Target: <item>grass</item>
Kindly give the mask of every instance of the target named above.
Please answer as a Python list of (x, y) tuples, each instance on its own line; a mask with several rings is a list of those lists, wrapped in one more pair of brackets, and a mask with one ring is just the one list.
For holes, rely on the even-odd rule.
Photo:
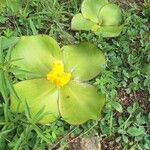
[[(126, 1), (118, 0), (120, 1), (110, 0), (113, 2), (118, 4), (122, 7), (124, 14), (125, 26), (122, 34), (118, 37), (110, 39), (97, 37), (90, 32), (73, 32), (70, 28), (70, 22), (73, 15), (80, 11), (81, 0), (42, 0), (25, 0), (16, 4), (9, 0), (7, 0), (7, 6), (1, 10), (0, 19), (0, 35), (4, 37), (0, 39), (0, 43), (3, 42), (4, 47), (1, 47), (0, 56), (0, 86), (1, 90), (0, 103), (0, 150), (25, 150), (64, 149), (71, 148), (73, 143), (75, 145), (74, 139), (78, 139), (89, 136), (97, 136), (101, 138), (102, 149), (129, 150), (146, 150), (150, 149), (150, 132), (149, 128), (150, 120), (149, 106), (150, 88), (150, 76), (149, 67), (150, 59), (149, 24), (150, 19), (149, 17), (150, 11), (149, 6), (150, 2), (149, 0), (141, 1), (134, 1), (130, 0)], [(17, 37), (24, 35), (35, 35), (37, 34), (47, 34), (56, 39), (62, 45), (72, 43), (77, 43), (81, 41), (88, 41), (95, 44), (97, 46), (105, 53), (107, 60), (107, 67), (104, 73), (91, 82), (106, 94), (106, 103), (101, 120), (97, 121), (90, 121), (83, 125), (77, 126), (68, 125), (62, 119), (46, 126), (41, 126), (33, 123), (30, 118), (28, 107), (27, 106), (24, 114), (13, 114), (9, 109), (9, 94), (15, 94), (12, 84), (18, 81), (12, 75), (11, 59), (9, 60), (10, 49), (17, 41)]]

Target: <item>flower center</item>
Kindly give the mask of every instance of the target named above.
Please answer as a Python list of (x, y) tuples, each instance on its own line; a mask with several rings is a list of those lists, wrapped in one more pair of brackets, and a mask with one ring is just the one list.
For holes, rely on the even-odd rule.
[(59, 61), (60, 62), (55, 62), (53, 65), (53, 67), (51, 71), (47, 74), (47, 80), (48, 80), (52, 83), (56, 85), (58, 88), (62, 87), (70, 81), (71, 75), (70, 73), (65, 73), (64, 70), (64, 65), (63, 63)]

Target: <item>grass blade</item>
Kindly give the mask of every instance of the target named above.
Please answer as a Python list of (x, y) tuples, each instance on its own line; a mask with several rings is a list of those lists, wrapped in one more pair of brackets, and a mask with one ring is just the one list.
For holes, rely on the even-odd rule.
[(20, 99), (17, 94), (10, 79), (8, 73), (5, 73), (5, 80), (8, 88), (10, 92), (10, 95), (14, 96), (16, 100), (20, 101)]

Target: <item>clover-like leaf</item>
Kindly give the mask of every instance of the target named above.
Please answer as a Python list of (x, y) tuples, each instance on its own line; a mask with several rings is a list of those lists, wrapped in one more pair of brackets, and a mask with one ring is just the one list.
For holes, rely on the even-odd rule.
[[(22, 37), (20, 41), (16, 44), (11, 54), (11, 58), (14, 62), (14, 65), (22, 70), (22, 74), (18, 74), (17, 77), (22, 78), (22, 75), (26, 76), (28, 80), (21, 81), (14, 85), (14, 89), (16, 90), (17, 97), (19, 97), (20, 101), (16, 99), (15, 95), (11, 95), (11, 105), (10, 107), (13, 112), (24, 112), (28, 115), (29, 110), (31, 114), (31, 118), (35, 121), (35, 116), (40, 113), (42, 108), (44, 108), (44, 112), (43, 112), (45, 116), (41, 119), (38, 123), (45, 124), (49, 123), (55, 120), (59, 117), (61, 117), (69, 123), (72, 124), (80, 124), (90, 119), (97, 119), (99, 116), (102, 108), (104, 104), (105, 98), (94, 86), (80, 82), (90, 80), (99, 74), (103, 70), (105, 63), (105, 58), (102, 52), (95, 46), (91, 44), (86, 42), (76, 45), (72, 45), (64, 46), (61, 50), (56, 41), (49, 37), (45, 35), (39, 35), (37, 36), (32, 36)], [(34, 74), (38, 74), (42, 76), (34, 76)]]
[(98, 15), (101, 8), (107, 4), (108, 4), (108, 0), (84, 0), (82, 4), (81, 9), (83, 15), (86, 19), (90, 19), (92, 21), (96, 23), (99, 23), (99, 20)]
[(64, 86), (60, 91), (59, 103), (60, 113), (64, 120), (69, 123), (72, 124), (81, 124), (85, 122), (90, 119), (94, 119), (95, 120), (99, 118), (101, 110), (104, 105), (105, 100), (105, 96), (99, 92), (97, 90), (94, 86), (84, 83), (80, 83), (75, 81), (71, 81), (68, 85)]
[(81, 13), (77, 14), (73, 17), (71, 24), (71, 29), (74, 30), (85, 30), (86, 31), (91, 30), (91, 29), (95, 24), (95, 23), (87, 19), (85, 19)]
[(16, 97), (11, 96), (11, 103), (10, 107), (13, 112), (24, 112), (25, 105), (25, 101), (26, 101), (29, 107), (32, 116), (33, 118), (35, 114), (38, 113), (39, 110), (44, 107), (44, 111), (46, 114), (39, 122), (42, 124), (46, 124), (55, 120), (59, 117), (58, 102), (58, 91), (55, 86), (45, 79), (31, 79), (33, 80), (28, 80), (22, 81), (14, 85), (14, 87), (20, 99), (20, 101), (18, 101), (14, 98)]
[(21, 37), (20, 41), (17, 44), (12, 51), (11, 58), (13, 60), (17, 60), (15, 61), (14, 61), (13, 65), (19, 67), (20, 70), (23, 70), (23, 72), (16, 71), (17, 77), (22, 78), (23, 76), (27, 78), (27, 79), (32, 78), (33, 78), (34, 74), (38, 76), (44, 76), (48, 73), (51, 68), (54, 61), (61, 58), (60, 48), (56, 41), (50, 37), (45, 35), (38, 35), (36, 36), (31, 36)]
[(114, 37), (118, 36), (121, 32), (123, 28), (123, 25), (119, 26), (103, 26), (99, 27), (97, 31), (94, 31), (95, 34), (99, 36), (106, 37)]
[(104, 68), (105, 66), (105, 58), (103, 54), (97, 47), (92, 44), (84, 42), (78, 45), (72, 45), (64, 46), (63, 49), (63, 57), (65, 66), (65, 70), (68, 72), (72, 72), (72, 78), (81, 81), (86, 81), (91, 79), (98, 75)]

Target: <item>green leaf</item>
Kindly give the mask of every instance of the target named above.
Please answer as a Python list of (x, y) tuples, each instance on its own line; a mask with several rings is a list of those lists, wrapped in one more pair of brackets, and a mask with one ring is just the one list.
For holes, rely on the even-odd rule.
[(13, 95), (17, 101), (21, 101), (20, 100), (13, 86), (13, 84), (10, 78), (8, 73), (4, 73), (5, 81), (8, 89), (11, 95)]
[[(48, 36), (44, 35), (39, 35), (35, 36), (31, 36), (21, 37), (20, 41), (17, 44), (12, 51), (11, 58), (12, 59), (17, 61), (14, 61), (13, 65), (17, 66), (21, 70), (23, 70), (27, 72), (31, 72), (31, 73), (43, 76), (47, 76), (45, 75), (50, 71), (54, 61), (56, 60), (54, 59), (61, 59), (61, 57), (60, 48), (55, 40)], [(32, 76), (28, 76), (30, 75), (28, 73), (23, 75), (28, 79), (31, 78), (32, 78)], [(20, 78), (22, 78), (22, 74), (21, 72)], [(17, 73), (19, 74), (18, 71)], [(19, 78), (19, 75), (18, 76)]]
[(114, 109), (121, 113), (123, 112), (123, 108), (122, 107), (119, 103), (115, 101), (111, 101), (111, 105), (112, 105)]
[(2, 8), (4, 8), (6, 4), (5, 5), (5, 0), (1, 0), (0, 3), (0, 11), (4, 9)]
[(123, 135), (122, 134), (122, 138), (125, 143), (129, 143), (127, 142), (129, 141), (127, 136)]
[(32, 116), (32, 121), (36, 123), (39, 122), (43, 117), (44, 119), (45, 114), (46, 115), (48, 114), (44, 112), (45, 106), (41, 108), (34, 116), (33, 118)]
[(8, 129), (10, 130), (5, 130), (0, 132), (0, 137), (1, 137), (7, 133), (11, 132), (13, 129)]
[[(3, 37), (0, 37), (0, 65), (2, 65), (4, 62), (4, 54), (2, 45), (3, 43)], [(2, 66), (0, 66), (0, 70), (1, 68)]]
[(38, 33), (38, 31), (37, 31), (33, 21), (32, 20), (31, 18), (29, 21), (30, 25), (33, 35), (37, 35)]
[(144, 134), (144, 132), (141, 128), (131, 127), (129, 129), (128, 127), (127, 133), (132, 136), (139, 136), (143, 134)]
[(25, 100), (24, 106), (25, 112), (26, 118), (27, 116), (28, 121), (31, 121), (31, 115), (29, 107), (26, 101)]
[(41, 129), (42, 128), (39, 128), (36, 124), (32, 123), (33, 128), (41, 139), (42, 141), (43, 139), (46, 143), (50, 144), (50, 141), (48, 137), (47, 138), (47, 134), (46, 136)]
[(82, 4), (81, 9), (83, 15), (86, 19), (90, 19), (92, 21), (96, 23), (100, 23), (98, 16), (100, 9), (107, 4), (108, 4), (108, 0), (84, 0)]
[[(44, 107), (44, 112), (48, 114), (43, 118), (40, 121), (41, 124), (46, 124), (53, 121), (57, 118), (59, 117), (59, 112), (57, 103), (58, 99), (58, 92), (54, 85), (53, 85), (48, 81), (45, 79), (33, 79), (31, 80), (22, 81), (14, 85), (14, 87), (21, 101), (20, 104), (11, 94), (11, 106), (10, 106), (12, 111), (15, 112), (18, 110), (20, 112), (24, 112), (25, 110), (25, 101), (26, 101), (29, 107), (30, 112), (32, 117), (33, 117), (38, 113), (40, 109)], [(19, 108), (16, 107), (18, 107), (19, 104)]]
[(15, 77), (20, 79), (21, 80), (28, 79), (29, 78), (34, 79), (32, 78), (36, 79), (34, 78), (40, 78), (44, 76), (44, 75), (39, 74), (32, 72), (28, 72), (30, 71), (23, 70), (16, 66), (13, 66), (12, 70), (11, 70), (14, 75), (15, 73)]
[(2, 95), (4, 98), (5, 99), (7, 99), (9, 94), (8, 87), (7, 89), (6, 83), (4, 71), (1, 69), (0, 70), (0, 91)]
[(71, 24), (71, 29), (74, 30), (83, 30), (88, 31), (92, 29), (92, 28), (95, 24), (95, 23), (89, 20), (84, 18), (82, 15), (83, 14), (76, 14), (73, 18)]
[[(148, 75), (150, 76), (150, 65), (149, 64), (145, 64), (142, 70), (144, 71), (142, 72), (144, 72)], [(149, 56), (150, 54), (150, 53), (148, 54)]]
[(5, 0), (5, 4), (4, 2), (5, 6), (5, 7), (9, 8), (11, 11), (17, 15), (19, 14), (19, 12), (22, 8), (22, 2), (19, 0)]
[(104, 6), (100, 11), (99, 15), (99, 19), (102, 20), (102, 25), (105, 26), (116, 26), (120, 25), (121, 21), (122, 21), (122, 17), (121, 10), (117, 5), (113, 4), (108, 4)]
[(71, 124), (81, 124), (85, 122), (90, 119), (95, 119), (95, 120), (99, 118), (101, 110), (104, 105), (105, 100), (105, 96), (98, 92), (96, 88), (93, 86), (88, 84), (72, 81), (70, 82), (60, 90), (60, 94), (59, 105), (60, 113), (63, 119), (67, 122)]
[(94, 33), (99, 36), (106, 37), (114, 37), (118, 36), (121, 32), (123, 28), (123, 25), (119, 26), (102, 26), (96, 31)]
[(19, 40), (21, 38), (17, 37), (13, 37), (7, 38), (2, 36), (1, 38), (0, 36), (1, 44), (1, 49), (4, 49), (2, 50), (7, 49), (16, 45), (16, 44)]
[(82, 81), (86, 81), (91, 79), (98, 75), (104, 68), (105, 62), (105, 58), (102, 52), (96, 47), (92, 44), (88, 43), (85, 42), (78, 45), (72, 45), (64, 46), (63, 49), (63, 57), (65, 66), (65, 70), (68, 72), (72, 72), (72, 78), (78, 80)]

